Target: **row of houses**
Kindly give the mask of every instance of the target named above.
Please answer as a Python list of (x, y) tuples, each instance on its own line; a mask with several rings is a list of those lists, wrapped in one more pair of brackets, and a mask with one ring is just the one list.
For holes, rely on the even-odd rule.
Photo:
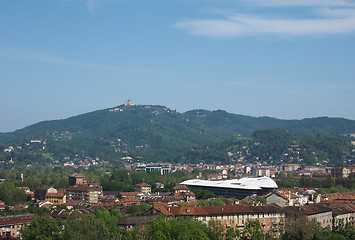
[(138, 225), (143, 225), (149, 220), (158, 218), (158, 216), (169, 217), (174, 217), (193, 218), (208, 224), (212, 221), (218, 222), (226, 229), (231, 228), (240, 229), (244, 229), (249, 220), (258, 220), (265, 233), (269, 234), (273, 237), (279, 237), (285, 230), (297, 218), (304, 216), (310, 220), (314, 219), (320, 223), (322, 227), (328, 227), (332, 228), (336, 226), (342, 221), (348, 223), (355, 227), (355, 205), (351, 204), (346, 206), (334, 206), (326, 204), (317, 204), (301, 206), (286, 207), (282, 208), (276, 205), (251, 206), (251, 205), (240, 204), (217, 206), (203, 206), (197, 207), (175, 206), (163, 206), (156, 204), (152, 209), (140, 216), (133, 216), (120, 219), (118, 223), (119, 227), (126, 230), (131, 230)]

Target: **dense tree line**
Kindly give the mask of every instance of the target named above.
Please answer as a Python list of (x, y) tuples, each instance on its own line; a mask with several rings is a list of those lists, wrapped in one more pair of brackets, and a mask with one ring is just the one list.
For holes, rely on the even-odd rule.
[[(35, 217), (31, 223), (21, 231), (23, 240), (45, 239), (50, 240), (73, 239), (101, 239), (144, 240), (148, 239), (163, 240), (195, 239), (216, 240), (230, 240), (234, 239), (243, 240), (261, 240), (272, 239), (272, 237), (264, 232), (259, 221), (255, 220), (248, 221), (244, 229), (240, 230), (232, 228), (224, 229), (220, 222), (214, 221), (210, 221), (208, 225), (190, 218), (164, 218), (162, 215), (160, 219), (151, 220), (144, 228), (138, 225), (131, 231), (126, 231), (119, 229), (117, 224), (122, 215), (119, 210), (109, 211), (101, 209), (97, 209), (93, 215), (72, 215), (64, 220), (51, 218), (50, 216), (46, 215)], [(285, 232), (280, 236), (279, 240), (311, 240), (315, 239), (322, 240), (353, 240), (355, 237), (355, 229), (349, 225), (341, 223), (333, 229), (320, 227), (318, 223), (311, 221), (306, 218), (299, 218), (287, 227)]]
[(0, 184), (0, 200), (4, 201), (6, 204), (11, 205), (19, 204), (24, 203), (27, 201), (26, 193), (22, 190), (18, 189), (13, 185), (9, 184)]
[(277, 185), (281, 188), (291, 188), (295, 187), (304, 188), (321, 188), (324, 193), (327, 192), (340, 192), (351, 191), (355, 190), (355, 183), (354, 178), (340, 179), (333, 178), (329, 176), (326, 178), (321, 179), (315, 178), (309, 178), (305, 177), (295, 178), (289, 177), (291, 178), (286, 178), (278, 180), (276, 180)]

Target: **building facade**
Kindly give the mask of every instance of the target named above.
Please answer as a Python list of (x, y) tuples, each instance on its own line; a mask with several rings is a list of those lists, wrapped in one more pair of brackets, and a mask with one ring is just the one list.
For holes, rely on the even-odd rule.
[(142, 182), (143, 183), (136, 184), (135, 187), (135, 192), (150, 193), (151, 193), (151, 185), (150, 185), (146, 183)]
[(285, 215), (278, 206), (254, 206), (239, 204), (234, 205), (213, 206), (199, 207), (164, 207), (158, 208), (162, 213), (169, 216), (186, 217), (193, 217), (197, 220), (204, 222), (208, 225), (211, 221), (216, 221), (221, 223), (225, 229), (229, 228), (244, 229), (249, 221), (255, 220), (259, 221), (261, 226), (265, 232), (270, 234), (273, 237), (279, 237), (282, 232), (284, 231)]
[(0, 217), (0, 239), (14, 239), (19, 238), (20, 240), (20, 232), (24, 225), (31, 222), (34, 216), (33, 214), (26, 214), (22, 215), (15, 215)]
[(55, 188), (47, 186), (42, 186), (44, 187), (37, 187), (34, 192), (34, 196), (35, 200), (45, 200), (45, 196), (49, 193), (57, 193), (57, 190)]
[(77, 201), (89, 203), (98, 203), (102, 197), (103, 193), (102, 191), (102, 187), (98, 184), (90, 183), (91, 184), (87, 184), (71, 186), (67, 189), (67, 195), (68, 201)]
[(69, 175), (69, 186), (79, 185), (86, 184), (86, 177), (82, 174), (78, 173), (74, 173), (74, 174)]
[(63, 191), (59, 191), (56, 193), (50, 193), (46, 194), (45, 198), (45, 202), (46, 201), (50, 202), (56, 205), (60, 205), (66, 203), (66, 193)]

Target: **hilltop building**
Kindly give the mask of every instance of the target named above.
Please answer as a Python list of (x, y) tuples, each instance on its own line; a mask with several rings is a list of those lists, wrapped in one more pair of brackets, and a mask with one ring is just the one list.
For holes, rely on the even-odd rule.
[(127, 106), (134, 106), (133, 101), (130, 99), (127, 100), (127, 102), (126, 100), (124, 105)]

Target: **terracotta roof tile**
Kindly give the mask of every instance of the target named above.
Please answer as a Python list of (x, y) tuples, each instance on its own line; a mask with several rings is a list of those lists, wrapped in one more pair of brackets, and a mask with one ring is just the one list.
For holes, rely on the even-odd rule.
[(18, 224), (27, 222), (31, 222), (33, 217), (34, 217), (34, 214), (25, 214), (23, 215), (12, 215), (8, 216), (0, 217), (0, 226), (8, 225), (13, 224)]
[(175, 190), (191, 190), (189, 188), (183, 185), (177, 185), (179, 186), (176, 186), (172, 189)]
[(144, 182), (137, 184), (134, 186), (146, 187), (150, 187), (152, 186)]

